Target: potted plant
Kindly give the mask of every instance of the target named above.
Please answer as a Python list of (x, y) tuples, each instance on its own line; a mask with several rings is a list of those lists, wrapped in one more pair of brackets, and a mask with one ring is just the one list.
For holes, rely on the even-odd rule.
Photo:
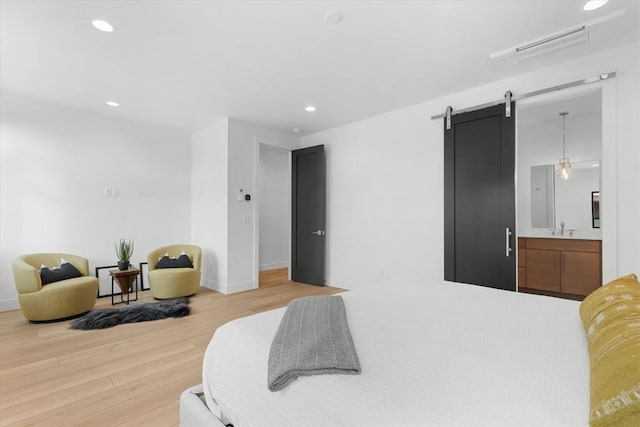
[(118, 259), (118, 266), (119, 270), (127, 270), (129, 267), (131, 257), (133, 253), (134, 244), (132, 240), (120, 239), (119, 243), (115, 245), (116, 254)]

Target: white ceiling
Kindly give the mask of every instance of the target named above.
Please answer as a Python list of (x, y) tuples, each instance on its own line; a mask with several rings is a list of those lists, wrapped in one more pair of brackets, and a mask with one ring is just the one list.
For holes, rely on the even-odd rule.
[[(640, 39), (640, 1), (612, 0), (598, 11), (584, 12), (583, 1), (564, 0), (430, 1), (81, 1), (0, 0), (0, 89), (3, 94), (15, 94), (128, 119), (189, 131), (197, 130), (224, 117), (235, 117), (289, 133), (295, 128), (303, 128), (305, 135), (551, 64), (559, 60), (584, 55)], [(615, 23), (592, 31), (589, 45), (530, 60), (512, 68), (497, 69), (487, 55), (622, 9), (626, 11)], [(100, 33), (89, 24), (95, 18), (106, 19), (117, 29), (112, 33)], [(344, 19), (338, 24), (325, 23), (322, 15), (331, 10), (339, 11)], [(109, 98), (122, 104), (118, 109), (104, 105)], [(303, 108), (312, 103), (318, 110), (307, 114)]]

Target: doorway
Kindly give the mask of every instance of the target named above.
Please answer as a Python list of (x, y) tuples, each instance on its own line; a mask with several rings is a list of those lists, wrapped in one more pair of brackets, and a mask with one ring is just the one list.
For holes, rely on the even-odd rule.
[(325, 224), (326, 218), (325, 207), (326, 203), (325, 166), (325, 155), (324, 144), (292, 151), (291, 161), (292, 181), (292, 228), (291, 277), (293, 281), (320, 286), (325, 286)]
[[(526, 105), (518, 109), (517, 155), (518, 209), (518, 236), (548, 237), (549, 230), (560, 229), (561, 225), (583, 238), (601, 239), (601, 229), (593, 227), (592, 193), (600, 191), (602, 148), (602, 99), (600, 89), (540, 104)], [(559, 176), (559, 160), (566, 157), (570, 162), (571, 177), (566, 179)]]
[(300, 283), (323, 286), (325, 279), (325, 161), (323, 145), (294, 150), (273, 146), (257, 140), (255, 177), (256, 198), (256, 230), (254, 236), (255, 257), (254, 262), (258, 288), (263, 282), (274, 281), (282, 281), (283, 276)]
[[(617, 261), (617, 199), (616, 182), (617, 178), (616, 131), (616, 101), (615, 78), (540, 95), (518, 101), (517, 175), (518, 179), (518, 234), (522, 236), (530, 235), (538, 237), (541, 232), (546, 236), (552, 233), (551, 229), (560, 229), (563, 221), (566, 229), (575, 229), (574, 237), (602, 240), (602, 282), (606, 283), (619, 276)], [(531, 194), (537, 187), (530, 184), (532, 166), (544, 164), (557, 164), (562, 154), (562, 122), (557, 113), (570, 112), (566, 117), (567, 132), (566, 153), (575, 168), (575, 174), (584, 175), (585, 170), (598, 171), (599, 177), (584, 193), (580, 203), (583, 207), (577, 214), (565, 209), (566, 202), (571, 200), (563, 189), (557, 188), (561, 204), (546, 214), (552, 218), (549, 228), (536, 228), (531, 220), (533, 199)], [(524, 132), (535, 116), (544, 118), (545, 114), (549, 121), (555, 116), (556, 131), (552, 134), (556, 145), (555, 155), (548, 160), (540, 158), (544, 147), (539, 144), (528, 150), (524, 145), (529, 142)], [(597, 227), (594, 227), (592, 196), (596, 184), (598, 188), (598, 210)], [(599, 136), (597, 146), (585, 146), (586, 137), (592, 137)], [(527, 151), (533, 151), (537, 157), (527, 160)], [(576, 146), (570, 132), (577, 136), (580, 146)], [(542, 129), (533, 137), (540, 141)], [(575, 209), (578, 203), (571, 203), (570, 207)], [(600, 125), (594, 130), (593, 126), (597, 121)]]
[(262, 143), (258, 143), (257, 200), (258, 233), (257, 231), (258, 271), (259, 286), (267, 284), (271, 281), (273, 276), (289, 276), (288, 272), (290, 252), (290, 217), (290, 150)]

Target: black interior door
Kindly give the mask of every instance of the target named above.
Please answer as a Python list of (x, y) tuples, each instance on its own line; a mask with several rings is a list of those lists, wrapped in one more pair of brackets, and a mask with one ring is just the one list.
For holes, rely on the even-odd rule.
[(447, 130), (445, 121), (445, 280), (511, 290), (516, 291), (516, 257), (513, 249), (515, 218), (515, 177), (515, 104), (512, 102), (511, 117), (505, 117), (505, 104), (452, 116), (451, 129)]
[(320, 145), (303, 149), (292, 151), (292, 242), (291, 277), (293, 281), (315, 285), (325, 285), (325, 164), (324, 145)]

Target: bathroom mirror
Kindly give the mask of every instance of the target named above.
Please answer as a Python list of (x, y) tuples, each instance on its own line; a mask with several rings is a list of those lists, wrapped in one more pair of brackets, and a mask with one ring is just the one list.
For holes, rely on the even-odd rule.
[(590, 160), (572, 163), (572, 175), (570, 179), (564, 180), (557, 177), (558, 165), (537, 165), (531, 167), (531, 228), (545, 228), (550, 229), (559, 228), (562, 221), (566, 224), (568, 229), (576, 229), (599, 228), (600, 160)]
[(531, 187), (530, 191), (531, 195), (531, 224), (532, 228), (555, 228), (555, 184), (554, 176), (555, 174), (554, 165), (537, 165), (531, 167)]
[[(592, 233), (600, 226), (600, 206), (602, 139), (601, 91), (595, 90), (575, 97), (521, 109), (518, 113), (518, 163), (518, 227), (520, 235), (541, 235), (555, 229), (560, 230), (563, 223), (566, 230), (577, 230), (579, 234)], [(562, 158), (567, 158), (570, 163), (571, 176), (565, 180), (557, 175)], [(560, 112), (569, 112), (563, 118)]]

